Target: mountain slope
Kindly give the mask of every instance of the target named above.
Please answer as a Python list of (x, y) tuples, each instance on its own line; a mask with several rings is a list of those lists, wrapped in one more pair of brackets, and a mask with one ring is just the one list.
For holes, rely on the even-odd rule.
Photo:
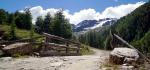
[[(125, 46), (125, 45), (121, 43), (117, 38), (116, 40), (114, 36), (113, 39), (111, 35), (109, 35), (110, 27), (113, 34), (114, 33), (118, 35), (127, 41), (134, 46), (139, 50), (143, 52), (149, 52), (150, 54), (150, 2), (148, 2), (138, 8), (134, 10), (134, 11), (127, 15), (117, 20), (117, 22), (115, 22), (112, 26), (107, 28), (107, 29), (104, 30), (106, 31), (100, 31), (104, 29), (104, 27), (99, 27), (101, 28), (94, 29), (95, 31), (91, 33), (88, 33), (88, 32), (82, 35), (80, 35), (79, 40), (80, 38), (80, 42), (87, 44), (91, 46), (94, 44), (92, 43), (98, 39), (98, 40), (101, 40), (98, 42), (98, 46), (93, 45), (95, 46), (93, 47), (97, 47), (101, 46), (101, 48), (110, 49), (114, 49), (112, 48), (119, 46), (117, 47), (121, 47)], [(98, 38), (97, 37), (98, 35)], [(100, 38), (102, 39), (99, 39)], [(86, 41), (83, 41), (84, 40)], [(111, 46), (112, 45), (114, 46)]]
[[(113, 28), (112, 28), (114, 33), (116, 33), (124, 39), (129, 42), (135, 46), (137, 46), (137, 48), (141, 50), (146, 52), (150, 51), (150, 47), (149, 40), (148, 40), (150, 35), (149, 30), (150, 32), (150, 19), (149, 21), (150, 17), (150, 2), (148, 2), (146, 3), (135, 10), (131, 13), (124, 17), (123, 17), (116, 22), (113, 26)], [(142, 49), (140, 48), (145, 47)]]
[(73, 31), (76, 32), (80, 32), (85, 31), (92, 30), (99, 27), (113, 24), (115, 22), (116, 22), (117, 19), (115, 18), (104, 18), (106, 19), (94, 20), (85, 20), (76, 25), (72, 25), (73, 27)]

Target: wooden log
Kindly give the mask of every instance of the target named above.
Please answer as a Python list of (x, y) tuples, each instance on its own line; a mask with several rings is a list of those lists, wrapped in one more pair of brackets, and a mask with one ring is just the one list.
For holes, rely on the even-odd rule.
[(68, 49), (69, 51), (69, 45), (70, 44), (66, 43), (66, 53), (69, 53)]
[(78, 56), (82, 54), (74, 53), (65, 53), (53, 52), (40, 52), (40, 56), (42, 57), (49, 56)]
[(78, 44), (77, 46), (78, 50), (77, 48), (77, 53), (80, 53), (80, 44)]
[[(67, 51), (64, 49), (56, 49), (54, 50), (61, 51)], [(68, 51), (76, 51), (76, 49), (68, 49)]]
[(76, 44), (80, 44), (78, 43), (67, 39), (57, 36), (46, 33), (43, 33), (43, 35), (49, 38), (58, 40), (66, 42)]
[(51, 43), (43, 43), (47, 46), (45, 47), (51, 47), (52, 46), (56, 47), (67, 48), (67, 47), (68, 46), (59, 44)]

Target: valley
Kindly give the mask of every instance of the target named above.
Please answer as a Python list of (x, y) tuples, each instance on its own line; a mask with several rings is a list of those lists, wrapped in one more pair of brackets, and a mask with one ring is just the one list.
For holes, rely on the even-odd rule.
[[(15, 2), (19, 2), (19, 4), (16, 4), (17, 6), (9, 6), (3, 5), (3, 2), (0, 2), (0, 19), (0, 70), (149, 70), (150, 60), (150, 1), (126, 0), (125, 2), (120, 0), (113, 0), (108, 3), (102, 0), (83, 1), (75, 0), (75, 2), (65, 0), (61, 1), (43, 1), (31, 0), (31, 2), (24, 1), (14, 1)], [(7, 4), (12, 1), (4, 1), (4, 4)], [(106, 4), (106, 7), (102, 6)], [(78, 9), (77, 13), (75, 10)]]

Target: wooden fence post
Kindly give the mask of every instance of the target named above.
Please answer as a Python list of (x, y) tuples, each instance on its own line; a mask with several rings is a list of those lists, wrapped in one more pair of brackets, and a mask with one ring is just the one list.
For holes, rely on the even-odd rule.
[(81, 53), (80, 52), (80, 46), (82, 45), (78, 44), (77, 47), (77, 54)]
[[(62, 51), (67, 54), (66, 55), (71, 55), (71, 53), (74, 54), (76, 53), (77, 55), (80, 54), (80, 43), (77, 43), (77, 42), (73, 42), (74, 41), (69, 40), (62, 37), (56, 36), (55, 35), (52, 35), (47, 33), (43, 33), (44, 36), (46, 37), (46, 40), (45, 40), (48, 43), (50, 39), (57, 40), (61, 41), (65, 43), (65, 46), (62, 46), (62, 48), (64, 48), (64, 50), (63, 49), (59, 49), (57, 50), (57, 48), (59, 48), (59, 46), (57, 47), (56, 46), (52, 46), (52, 49), (53, 47), (56, 47), (56, 49), (53, 49), (53, 50), (57, 50), (58, 52), (60, 52), (61, 55), (61, 51)], [(69, 46), (75, 44), (75, 46)], [(72, 53), (72, 51), (74, 51), (74, 53)], [(61, 48), (61, 46), (60, 47)], [(49, 48), (50, 48), (50, 47)], [(60, 51), (59, 50), (60, 50)], [(70, 52), (71, 51), (71, 52)], [(68, 54), (69, 53), (69, 54)]]
[(66, 43), (66, 47), (67, 45), (66, 49), (66, 53), (69, 53), (69, 45), (67, 41)]

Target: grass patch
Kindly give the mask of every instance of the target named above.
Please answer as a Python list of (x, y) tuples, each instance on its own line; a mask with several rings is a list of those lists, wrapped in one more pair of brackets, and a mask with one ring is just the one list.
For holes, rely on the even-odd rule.
[(119, 65), (114, 64), (110, 63), (108, 59), (106, 59), (106, 62), (102, 64), (100, 68), (104, 69), (105, 67), (105, 70), (119, 70)]
[(11, 56), (14, 58), (27, 58), (31, 56), (27, 55), (23, 55), (19, 54), (15, 54)]
[(149, 70), (150, 68), (150, 63), (146, 62), (143, 63), (145, 64), (141, 64), (137, 67), (139, 67), (138, 70)]
[(82, 44), (81, 43), (81, 46), (82, 50), (81, 48), (80, 52), (82, 55), (87, 55), (94, 54), (94, 50), (93, 52), (90, 48), (89, 50), (89, 46)]
[[(15, 32), (17, 37), (23, 39), (31, 38), (30, 37), (30, 30), (27, 30), (15, 28)], [(1, 30), (5, 31), (4, 36), (6, 36), (6, 38), (9, 34), (10, 28), (10, 26), (6, 25), (0, 25), (0, 30)], [(34, 32), (33, 35), (33, 37), (35, 37), (42, 36)]]

